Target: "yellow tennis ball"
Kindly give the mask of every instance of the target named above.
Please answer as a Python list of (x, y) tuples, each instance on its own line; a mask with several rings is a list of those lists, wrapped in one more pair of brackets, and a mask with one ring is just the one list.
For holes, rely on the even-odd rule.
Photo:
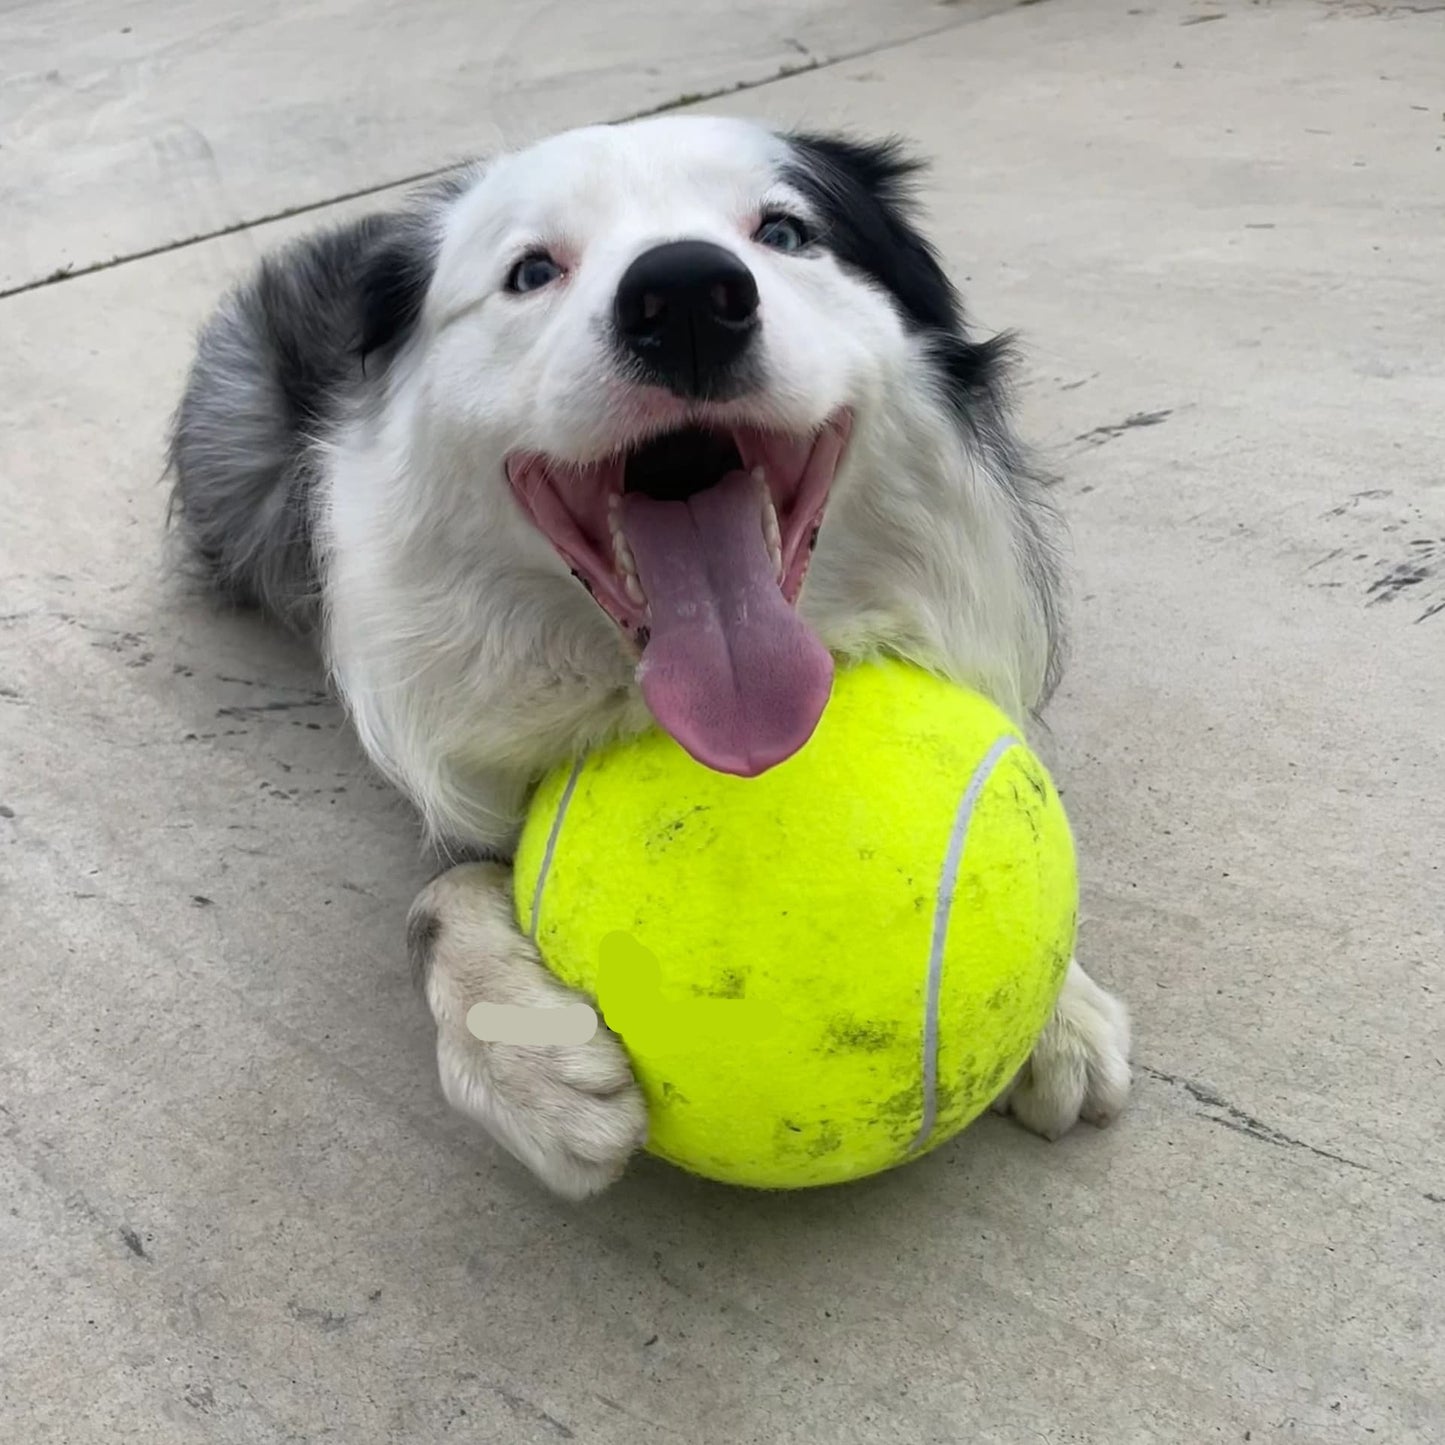
[(1077, 888), (1071, 830), (1049, 776), (1005, 715), (985, 699), (899, 662), (872, 662), (841, 670), (816, 733), (800, 753), (755, 779), (710, 772), (660, 732), (599, 751), (545, 779), (534, 799), (515, 864), (518, 920), (559, 978), (590, 996), (627, 1049), (649, 1104), (649, 1151), (696, 1173), (740, 1185), (798, 1188), (861, 1178), (917, 1156), (956, 1134), (1000, 1093), (1026, 1059), (1055, 1002), (1074, 946)]

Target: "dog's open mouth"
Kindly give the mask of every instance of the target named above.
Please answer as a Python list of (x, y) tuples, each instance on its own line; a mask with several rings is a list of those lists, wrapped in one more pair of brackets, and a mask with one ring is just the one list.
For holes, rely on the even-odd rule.
[(751, 777), (790, 756), (810, 737), (830, 693), (833, 664), (825, 648), (794, 611), (851, 425), (851, 414), (841, 410), (818, 433), (799, 437), (756, 429), (692, 426), (647, 440), (624, 454), (584, 466), (564, 464), (537, 453), (517, 454), (507, 460), (508, 479), (523, 508), (599, 604), (634, 641), (641, 653), (638, 675), (645, 700), (659, 723), (698, 760), (717, 770)]

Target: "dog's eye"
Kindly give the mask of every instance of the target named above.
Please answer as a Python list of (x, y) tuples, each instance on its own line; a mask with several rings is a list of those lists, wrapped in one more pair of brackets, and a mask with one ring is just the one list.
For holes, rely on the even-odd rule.
[(562, 269), (545, 251), (531, 252), (516, 263), (508, 274), (505, 285), (508, 291), (521, 294), (541, 289), (559, 278), (562, 274)]
[(765, 214), (752, 239), (758, 243), (783, 252), (796, 252), (807, 246), (813, 238), (805, 222), (794, 216), (780, 212)]

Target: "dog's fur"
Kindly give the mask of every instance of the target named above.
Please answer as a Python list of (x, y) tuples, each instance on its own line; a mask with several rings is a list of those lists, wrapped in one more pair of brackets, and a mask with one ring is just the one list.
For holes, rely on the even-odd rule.
[[(1009, 428), (1005, 391), (1006, 343), (968, 337), (954, 291), (912, 221), (905, 188), (914, 165), (893, 145), (777, 133), (734, 119), (664, 118), (574, 132), (453, 175), (398, 212), (367, 219), (277, 254), (223, 304), (206, 328), (173, 431), (174, 517), (195, 559), (223, 593), (322, 634), (332, 673), (370, 758), (414, 800), (435, 840), (491, 860), (455, 868), (426, 889), (413, 910), (411, 937), (438, 1030), (443, 1091), (560, 1193), (582, 1196), (614, 1179), (645, 1133), (642, 1103), (619, 1045), (605, 1030), (575, 1049), (485, 1045), (463, 1023), (472, 1002), (544, 1002), (564, 996), (513, 926), (506, 864), (532, 783), (562, 757), (650, 723), (635, 680), (635, 645), (591, 598), (509, 490), (505, 459), (525, 450), (584, 465), (685, 419), (763, 426), (803, 437), (845, 407), (853, 421), (798, 612), (839, 657), (897, 654), (989, 694), (1022, 725), (1049, 694), (1061, 662), (1059, 530), (1041, 481)], [(708, 241), (741, 255), (756, 277), (762, 321), (747, 389), (725, 402), (683, 402), (636, 378), (619, 358), (608, 324), (620, 275), (648, 246), (684, 237)], [(1122, 1106), (1128, 1085), (1126, 1012), (1073, 964), (1055, 1018), (1004, 1105), (1034, 1130), (1055, 1137), (1082, 1116), (1103, 1122)], [(559, 258), (566, 278), (533, 294), (507, 294), (503, 280), (518, 257), (543, 246)], [(805, 218), (814, 243), (793, 255), (757, 244), (758, 217), (776, 209)]]

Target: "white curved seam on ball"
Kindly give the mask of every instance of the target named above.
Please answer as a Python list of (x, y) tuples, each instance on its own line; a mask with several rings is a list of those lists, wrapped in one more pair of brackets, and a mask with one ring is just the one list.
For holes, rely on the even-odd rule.
[(539, 931), (544, 888), (551, 869), (568, 808), (585, 763), (585, 757), (579, 757), (575, 762), (558, 804), (549, 833), (533, 894), (529, 937), (536, 944)]
[(937, 1109), (937, 1065), (940, 997), (945, 951), (955, 889), (971, 819), (979, 796), (997, 765), (1006, 753), (1020, 744), (1020, 739), (1006, 734), (994, 742), (971, 776), (960, 801), (950, 834), (939, 883), (928, 963), (923, 1028), (923, 1111), (920, 1126), (909, 1147), (910, 1153), (923, 1147), (935, 1127)]

